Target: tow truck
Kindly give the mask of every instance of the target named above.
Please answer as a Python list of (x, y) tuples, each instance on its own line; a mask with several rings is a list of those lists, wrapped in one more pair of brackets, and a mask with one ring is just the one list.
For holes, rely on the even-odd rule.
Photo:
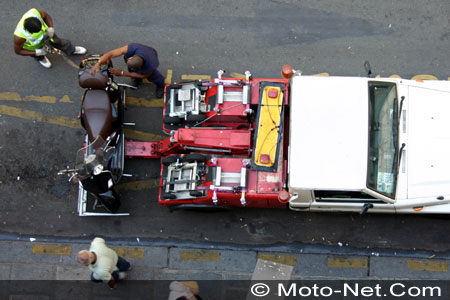
[(297, 211), (320, 211), (374, 213), (450, 213), (450, 117), (450, 81), (429, 81), (388, 78), (323, 76), (306, 76), (286, 64), (282, 69), (282, 78), (255, 78), (247, 71), (244, 78), (226, 78), (221, 70), (213, 80), (172, 83), (165, 87), (162, 128), (169, 136), (165, 139), (155, 142), (126, 141), (124, 156), (161, 159), (159, 204), (175, 209), (221, 209), (233, 207), (286, 208)]

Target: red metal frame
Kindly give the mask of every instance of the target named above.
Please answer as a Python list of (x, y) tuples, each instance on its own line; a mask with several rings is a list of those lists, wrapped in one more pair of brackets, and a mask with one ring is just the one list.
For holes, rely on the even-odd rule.
[[(183, 124), (177, 129), (169, 131), (166, 127), (165, 131), (172, 135), (162, 141), (150, 142), (126, 141), (125, 146), (125, 157), (160, 158), (171, 156), (181, 157), (188, 153), (208, 153), (215, 158), (209, 160), (204, 164), (212, 170), (217, 167), (221, 168), (222, 173), (235, 174), (240, 173), (246, 160), (251, 160), (255, 122), (248, 117), (249, 108), (256, 112), (260, 98), (260, 86), (262, 82), (272, 82), (283, 85), (284, 90), (284, 100), (283, 137), (281, 141), (277, 168), (277, 172), (270, 172), (254, 170), (247, 164), (246, 169), (246, 185), (233, 190), (224, 190), (225, 187), (234, 185), (225, 182), (219, 188), (215, 187), (211, 179), (203, 178), (197, 189), (205, 191), (205, 196), (197, 198), (183, 199), (161, 199), (165, 182), (164, 173), (167, 167), (161, 164), (161, 174), (159, 194), (159, 203), (164, 206), (168, 206), (184, 204), (205, 204), (225, 206), (267, 207), (278, 208), (285, 208), (286, 204), (279, 201), (278, 196), (285, 186), (287, 170), (288, 126), (289, 122), (288, 105), (288, 81), (284, 79), (253, 79), (249, 81), (250, 93), (249, 104), (229, 102), (214, 106), (216, 109), (204, 114), (208, 117), (211, 117), (197, 127), (185, 128)], [(206, 92), (206, 103), (213, 97), (217, 97), (217, 86), (211, 86)], [(224, 87), (224, 91), (240, 91), (240, 87)], [(167, 108), (164, 102), (163, 116)], [(238, 78), (226, 78), (235, 81)], [(167, 85), (165, 98), (167, 94)]]

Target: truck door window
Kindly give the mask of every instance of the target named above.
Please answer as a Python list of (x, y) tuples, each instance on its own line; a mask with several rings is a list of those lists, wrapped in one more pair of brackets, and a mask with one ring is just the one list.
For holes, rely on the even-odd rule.
[(394, 199), (396, 183), (398, 140), (398, 125), (397, 114), (398, 106), (396, 85), (394, 83), (380, 82), (369, 82), (369, 135), (368, 166), (367, 183), (368, 187), (389, 197)]

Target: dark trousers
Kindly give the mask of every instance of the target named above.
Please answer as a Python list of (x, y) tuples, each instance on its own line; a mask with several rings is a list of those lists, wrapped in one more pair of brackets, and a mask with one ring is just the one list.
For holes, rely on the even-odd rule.
[(147, 76), (148, 81), (152, 82), (153, 83), (159, 88), (164, 88), (165, 83), (165, 79), (163, 75), (162, 75), (156, 68), (148, 78)]
[[(75, 50), (75, 46), (73, 46), (71, 42), (68, 40), (60, 38), (55, 34), (53, 38), (53, 41), (49, 41), (51, 40), (47, 38), (43, 42), (48, 45), (58, 49), (62, 51), (67, 55), (72, 55)], [(44, 59), (44, 56), (37, 56), (33, 55), (31, 56), (37, 60), (41, 60)]]
[[(165, 79), (163, 75), (162, 75), (156, 68), (148, 78), (147, 76), (147, 80), (153, 83), (159, 88), (164, 88), (165, 84)], [(142, 79), (133, 78), (134, 84), (136, 86), (138, 86), (142, 81)], [(133, 70), (128, 68), (128, 71), (131, 72), (137, 72)]]
[[(119, 270), (117, 271), (115, 271), (111, 274), (115, 281), (118, 281), (119, 279), (118, 271), (119, 272), (125, 272), (129, 270), (131, 266), (130, 263), (123, 258), (119, 256), (118, 259), (118, 261), (116, 265)], [(91, 273), (91, 280), (95, 282), (102, 282), (102, 280), (98, 280), (93, 277), (93, 273)]]

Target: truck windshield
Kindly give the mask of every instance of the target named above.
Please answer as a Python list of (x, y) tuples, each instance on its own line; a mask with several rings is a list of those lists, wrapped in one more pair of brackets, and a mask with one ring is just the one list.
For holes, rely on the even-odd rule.
[(389, 197), (394, 199), (395, 194), (397, 166), (398, 138), (398, 119), (397, 112), (398, 106), (396, 85), (394, 83), (380, 82), (369, 82), (369, 135), (368, 166), (367, 183), (368, 187)]

